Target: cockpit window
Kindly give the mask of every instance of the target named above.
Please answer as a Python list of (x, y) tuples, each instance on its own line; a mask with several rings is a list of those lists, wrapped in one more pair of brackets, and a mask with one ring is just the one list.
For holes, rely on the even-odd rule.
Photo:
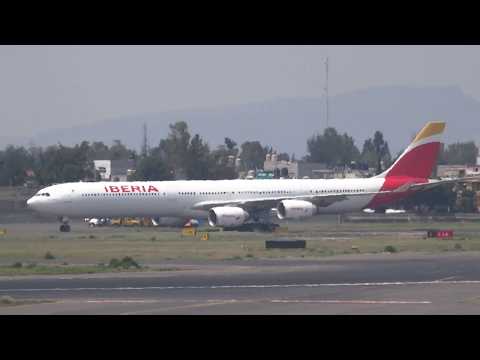
[(45, 196), (49, 197), (51, 195), (48, 193), (38, 193), (34, 196)]

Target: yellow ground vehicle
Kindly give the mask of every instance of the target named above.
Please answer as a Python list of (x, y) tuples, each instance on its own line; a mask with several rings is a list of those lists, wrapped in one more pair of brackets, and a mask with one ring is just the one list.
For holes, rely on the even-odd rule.
[(122, 218), (112, 218), (110, 222), (111, 225), (114, 226), (121, 226), (122, 224)]
[(110, 221), (110, 225), (115, 226), (157, 226), (157, 224), (150, 218), (136, 218), (126, 217), (124, 218), (112, 218)]
[(142, 226), (142, 221), (136, 218), (124, 218), (123, 225), (128, 226)]

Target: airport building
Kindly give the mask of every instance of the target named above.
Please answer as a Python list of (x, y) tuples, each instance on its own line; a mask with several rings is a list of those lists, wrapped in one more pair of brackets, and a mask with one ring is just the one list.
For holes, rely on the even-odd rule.
[(476, 176), (480, 175), (480, 165), (437, 165), (437, 176), (441, 178), (459, 178), (469, 176)]
[(276, 177), (295, 178), (299, 179), (303, 178), (320, 179), (347, 178), (359, 178), (371, 176), (370, 170), (363, 170), (351, 169), (347, 167), (329, 168), (323, 163), (315, 163), (300, 161), (294, 161), (278, 160), (276, 152), (271, 154), (267, 154), (264, 163), (264, 172), (270, 172), (279, 175)]
[(94, 165), (95, 171), (98, 176), (99, 180), (104, 181), (127, 181), (129, 176), (135, 172), (135, 161), (132, 159), (122, 159), (118, 160), (94, 160)]

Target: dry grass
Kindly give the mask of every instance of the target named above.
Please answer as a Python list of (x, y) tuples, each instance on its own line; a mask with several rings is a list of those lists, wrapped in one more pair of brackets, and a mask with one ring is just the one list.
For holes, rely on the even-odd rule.
[[(101, 228), (91, 229), (82, 223), (73, 224), (72, 233), (64, 234), (58, 232), (56, 224), (26, 224), (10, 228), (6, 236), (0, 237), (0, 265), (11, 267), (14, 262), (47, 264), (51, 267), (68, 268), (60, 266), (65, 262), (71, 265), (82, 266), (109, 262), (113, 258), (133, 257), (140, 265), (156, 263), (169, 259), (182, 260), (215, 260), (294, 257), (315, 258), (340, 254), (381, 253), (388, 246), (392, 246), (399, 252), (424, 252), (431, 253), (449, 251), (480, 251), (480, 224), (471, 223), (437, 224), (344, 224), (307, 222), (287, 224), (289, 233), (279, 235), (262, 233), (218, 232), (210, 233), (210, 240), (202, 240), (198, 237), (183, 237), (178, 229), (152, 228), (133, 229), (129, 228)], [(298, 238), (307, 240), (307, 248), (298, 250), (265, 250), (265, 241), (274, 238)], [(424, 239), (426, 228), (454, 229), (456, 236), (453, 240)], [(46, 252), (54, 253), (55, 259), (45, 260)]]

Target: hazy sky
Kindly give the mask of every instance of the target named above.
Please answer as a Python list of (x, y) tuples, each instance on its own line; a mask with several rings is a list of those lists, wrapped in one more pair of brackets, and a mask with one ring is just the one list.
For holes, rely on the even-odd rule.
[(38, 133), (39, 128), (57, 128), (104, 120), (111, 117), (161, 111), (242, 103), (280, 97), (322, 96), (324, 92), (325, 78), (324, 58), (328, 55), (330, 59), (330, 95), (378, 85), (459, 85), (464, 92), (480, 100), (480, 46), (0, 46), (0, 120), (3, 136), (28, 136)]

